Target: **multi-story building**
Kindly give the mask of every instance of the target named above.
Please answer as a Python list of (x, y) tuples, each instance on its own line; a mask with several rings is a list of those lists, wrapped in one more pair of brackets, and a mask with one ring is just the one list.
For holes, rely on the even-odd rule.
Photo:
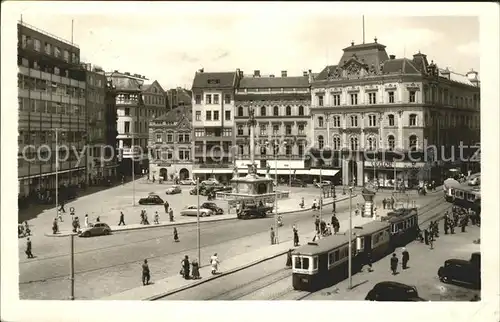
[[(410, 59), (388, 55), (384, 46), (375, 39), (374, 43), (356, 45), (352, 43), (349, 47), (343, 49), (343, 54), (338, 64), (326, 67), (313, 81), (311, 91), (311, 135), (315, 149), (311, 149), (311, 154), (320, 164), (325, 162), (342, 169), (342, 181), (346, 184), (353, 182), (359, 186), (374, 179), (381, 186), (392, 186), (396, 175), (399, 184), (402, 180), (408, 187), (434, 176), (432, 168), (443, 159), (442, 155), (433, 155), (427, 150), (429, 145), (444, 146), (448, 149), (462, 141), (466, 144), (479, 142), (480, 90), (476, 72), (472, 71), (464, 75), (441, 69), (433, 62), (429, 63), (426, 56), (419, 52)], [(324, 158), (317, 158), (321, 153)]]
[(168, 107), (167, 94), (156, 79), (152, 84), (144, 84), (142, 87), (142, 94), (145, 107), (145, 113), (147, 120), (144, 126), (149, 133), (149, 121), (166, 114), (168, 110), (167, 105)]
[(117, 138), (118, 134), (117, 127), (116, 88), (110, 80), (106, 81), (105, 102), (105, 120), (106, 124), (105, 141), (106, 147), (103, 152), (104, 156), (102, 159), (104, 162), (104, 178), (109, 176), (114, 177), (118, 176), (117, 169), (119, 165), (118, 158), (119, 152), (117, 148)]
[(238, 76), (239, 72), (213, 72), (207, 73), (202, 69), (195, 73), (192, 89), (192, 122), (194, 137), (193, 144), (194, 166), (193, 173), (200, 177), (213, 175), (222, 180), (227, 180), (232, 171), (233, 155), (231, 149), (235, 138), (234, 127), (234, 90), (237, 84)]
[(168, 105), (169, 109), (173, 109), (180, 106), (191, 106), (192, 102), (192, 92), (189, 90), (180, 87), (176, 87), (178, 88), (171, 89), (167, 91), (168, 101)]
[(149, 123), (149, 173), (150, 179), (157, 179), (161, 176), (165, 180), (186, 179), (192, 176), (192, 128), (191, 124), (192, 120), (191, 110), (191, 106), (182, 106), (174, 109), (163, 115), (156, 118)]
[(18, 168), (19, 192), (21, 197), (26, 197), (39, 189), (54, 189), (56, 185), (56, 133), (59, 145), (67, 146), (70, 151), (59, 151), (59, 163), (58, 178), (60, 187), (78, 184), (86, 180), (86, 158), (84, 150), (88, 128), (86, 109), (86, 75), (79, 64), (80, 50), (77, 45), (47, 33), (25, 23), (21, 22), (18, 26), (18, 99), (19, 103)]
[[(132, 160), (134, 160), (134, 166), (135, 174), (145, 173), (148, 168), (148, 156), (147, 149), (149, 136), (147, 124), (149, 121), (142, 95), (142, 87), (146, 78), (137, 74), (132, 75), (128, 72), (122, 73), (115, 71), (110, 73), (106, 73), (107, 78), (115, 86), (116, 94), (117, 124), (117, 129), (118, 133), (117, 137), (119, 154), (120, 167), (119, 171), (121, 175), (130, 175), (132, 172)], [(132, 144), (136, 149), (132, 152)]]
[(304, 156), (307, 149), (308, 124), (310, 119), (309, 109), (311, 100), (310, 83), (313, 77), (311, 70), (303, 72), (302, 76), (288, 76), (286, 71), (282, 71), (280, 76), (271, 75), (263, 76), (259, 70), (255, 70), (253, 75), (243, 75), (242, 71), (238, 71), (239, 77), (238, 85), (235, 94), (235, 117), (236, 143), (238, 156), (237, 163), (238, 168), (245, 169), (250, 162), (249, 139), (250, 130), (248, 126), (249, 110), (253, 110), (256, 121), (255, 133), (257, 146), (255, 150), (257, 167), (264, 170), (268, 164), (275, 171), (277, 166), (278, 175), (300, 174), (305, 173)]

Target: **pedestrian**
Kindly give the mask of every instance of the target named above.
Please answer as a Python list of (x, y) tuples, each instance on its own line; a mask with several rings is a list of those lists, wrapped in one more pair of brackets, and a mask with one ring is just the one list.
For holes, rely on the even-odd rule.
[(190, 279), (190, 263), (188, 257), (188, 255), (185, 255), (185, 257), (182, 261), (183, 275), (184, 279)]
[(467, 216), (465, 215), (463, 215), (460, 221), (461, 232), (466, 232), (467, 220)]
[(53, 234), (57, 234), (58, 230), (59, 230), (58, 227), (58, 221), (57, 216), (55, 219), (54, 217), (53, 226)]
[(335, 214), (333, 214), (331, 221), (332, 226), (334, 231), (334, 234), (337, 234), (339, 231), (339, 227), (340, 227), (338, 218), (337, 218)]
[(76, 208), (72, 207), (70, 209), (71, 222), (73, 222), (75, 215), (75, 209)]
[(64, 222), (63, 221), (62, 215), (60, 211), (58, 211), (58, 219), (60, 222)]
[(200, 279), (201, 277), (200, 278), (199, 268), (199, 264), (197, 260), (195, 259), (194, 259), (191, 264), (192, 266), (192, 278), (195, 279)]
[(118, 226), (123, 225), (121, 224), (126, 225), (125, 221), (124, 220), (124, 215), (122, 211), (120, 213), (120, 218)]
[(144, 211), (144, 223), (145, 225), (149, 225), (151, 223), (149, 223), (146, 211)]
[(30, 229), (27, 221), (24, 222), (24, 223), (26, 235), (29, 236), (31, 235), (31, 231)]
[(394, 252), (390, 260), (390, 266), (392, 273), (392, 275), (396, 275), (397, 273), (397, 268), (399, 259), (398, 259), (396, 254)]
[(315, 223), (315, 228), (316, 232), (319, 232), (320, 230), (320, 221), (319, 216), (316, 216)]
[(86, 214), (84, 220), (85, 229), (86, 228), (88, 228), (89, 223), (88, 218), (88, 214)]
[(144, 219), (145, 210), (141, 210), (140, 216), (141, 220), (140, 224), (142, 225), (145, 222)]
[(174, 216), (173, 209), (171, 208), (169, 208), (169, 216), (170, 222), (174, 222)]
[(407, 264), (409, 260), (409, 253), (406, 248), (403, 248), (402, 251), (402, 268), (403, 270), (408, 268)]
[(275, 243), (275, 233), (273, 227), (270, 228), (270, 233), (271, 245), (274, 245)]
[(424, 229), (424, 240), (426, 245), (429, 245), (429, 233), (428, 229)]
[(96, 222), (100, 222), (100, 216), (98, 215), (96, 219)]
[(286, 267), (288, 268), (292, 268), (292, 249), (289, 249), (288, 253), (287, 251), (287, 256)]
[(449, 226), (449, 219), (448, 214), (446, 214), (444, 220), (443, 219), (444, 224), (443, 226), (444, 228), (444, 232), (446, 236), (448, 234)]
[(155, 215), (154, 222), (155, 224), (159, 224), (159, 215), (157, 211), (156, 210)]
[(33, 258), (34, 258), (33, 254), (32, 253), (32, 243), (29, 237), (28, 236), (26, 246), (26, 250), (25, 252), (27, 256), (28, 259)]
[(385, 197), (382, 202), (383, 206), (383, 209), (386, 209), (387, 200)]
[(167, 201), (165, 201), (164, 206), (165, 214), (168, 214), (169, 204)]
[(429, 240), (430, 248), (431, 250), (434, 249), (433, 246), (434, 238), (431, 237)]
[(332, 234), (332, 227), (330, 223), (328, 223), (326, 229), (326, 234), (327, 236), (331, 236)]
[(315, 212), (316, 211), (318, 206), (316, 197), (313, 201), (312, 208)]
[(147, 259), (145, 259), (143, 264), (142, 265), (142, 279), (143, 285), (148, 285), (150, 280), (150, 272)]
[(326, 222), (323, 220), (321, 220), (320, 223), (320, 234), (325, 234), (326, 230)]
[(293, 227), (293, 231), (294, 241), (294, 245), (295, 247), (299, 246), (299, 241), (298, 230), (294, 224)]
[(373, 261), (371, 249), (370, 251), (369, 249), (366, 255), (366, 265), (368, 265), (368, 270), (369, 272), (373, 272), (372, 263)]
[(218, 266), (220, 262), (218, 258), (217, 253), (215, 253), (212, 257), (211, 255), (210, 262), (212, 270), (211, 271), (212, 275), (214, 275), (216, 274), (218, 270)]
[(174, 238), (174, 242), (179, 242), (178, 232), (175, 226), (173, 232)]
[(60, 207), (58, 211), (60, 211), (64, 213), (66, 213), (65, 208), (64, 209), (65, 202), (63, 201), (60, 202)]

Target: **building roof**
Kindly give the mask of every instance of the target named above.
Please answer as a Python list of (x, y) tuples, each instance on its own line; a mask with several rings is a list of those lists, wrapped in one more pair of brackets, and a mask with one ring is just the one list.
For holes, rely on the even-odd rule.
[(153, 122), (162, 121), (164, 121), (168, 123), (175, 123), (180, 121), (183, 117), (187, 117), (189, 120), (191, 117), (191, 107), (189, 106), (180, 106), (178, 107), (173, 109), (169, 111), (165, 114), (161, 116), (154, 119)]
[(198, 71), (195, 75), (193, 82), (192, 88), (206, 89), (217, 88), (234, 88), (236, 81), (236, 72), (208, 72)]
[(294, 88), (309, 87), (309, 77), (307, 76), (278, 77), (260, 76), (262, 77), (245, 76), (239, 80), (239, 88)]
[(162, 87), (156, 79), (153, 83), (147, 84), (143, 84), (141, 88), (143, 92), (149, 92), (153, 87), (153, 86), (157, 87), (160, 91), (160, 93), (165, 93), (164, 89)]
[(127, 75), (117, 72), (113, 72), (111, 73), (106, 73), (107, 78), (112, 80), (112, 82), (115, 87), (117, 91), (141, 91), (144, 80), (137, 78), (133, 76)]
[(382, 70), (384, 74), (391, 73), (415, 74), (421, 74), (421, 73), (413, 63), (413, 61), (407, 58), (402, 58), (400, 59), (391, 59), (384, 62), (383, 65)]
[(470, 86), (475, 86), (469, 79), (466, 75), (461, 74), (451, 71), (448, 69), (441, 69), (440, 67), (439, 72), (439, 76), (443, 77), (448, 78), (447, 76), (449, 73), (449, 79), (452, 81), (456, 82)]
[(373, 65), (378, 66), (385, 61), (389, 59), (384, 45), (377, 43), (375, 39), (375, 43), (371, 43), (356, 45), (352, 45), (343, 49), (344, 52), (338, 64), (340, 66), (341, 66), (355, 55), (359, 61), (369, 66)]

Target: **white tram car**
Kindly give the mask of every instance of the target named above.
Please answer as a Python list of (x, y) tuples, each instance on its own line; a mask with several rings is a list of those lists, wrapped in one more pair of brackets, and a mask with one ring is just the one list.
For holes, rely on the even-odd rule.
[[(444, 196), (447, 201), (459, 206), (466, 208), (470, 208), (479, 213), (480, 213), (481, 209), (481, 193), (479, 185), (462, 184), (457, 181), (453, 179), (447, 179), (444, 183), (443, 187), (444, 191)], [(470, 182), (478, 182), (478, 176), (474, 175), (470, 177), (469, 176)]]

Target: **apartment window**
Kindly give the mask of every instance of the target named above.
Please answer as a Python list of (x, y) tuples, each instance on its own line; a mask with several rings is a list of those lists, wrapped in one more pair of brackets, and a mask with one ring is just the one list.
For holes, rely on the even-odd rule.
[(301, 104), (301, 106), (299, 106), (298, 111), (298, 115), (300, 116), (304, 116), (304, 108)]
[(219, 111), (214, 111), (213, 114), (213, 120), (215, 121), (219, 121)]
[(196, 137), (200, 137), (204, 136), (205, 132), (205, 130), (203, 129), (196, 129), (195, 131), (195, 135)]
[(219, 104), (219, 94), (214, 94), (213, 97), (213, 103), (215, 104)]
[(231, 111), (225, 111), (225, 120), (231, 120)]
[(51, 44), (46, 42), (45, 45), (45, 52), (46, 54), (51, 55)]
[(350, 141), (351, 143), (351, 150), (353, 151), (357, 151), (358, 149), (358, 138), (356, 137), (351, 137)]
[(392, 115), (388, 115), (388, 120), (389, 126), (395, 126), (395, 119), (394, 115), (390, 114)]
[(409, 138), (409, 146), (410, 150), (413, 150), (417, 148), (418, 144), (417, 140), (417, 136), (415, 135), (411, 135)]
[(229, 94), (225, 94), (224, 97), (224, 103), (226, 104), (230, 104), (231, 102), (231, 95)]
[(377, 125), (376, 119), (376, 115), (369, 115), (369, 126), (372, 127), (376, 127)]
[(388, 138), (388, 145), (390, 151), (391, 149), (391, 151), (395, 149), (395, 137), (393, 135), (389, 135)]
[(356, 115), (352, 115), (351, 117), (350, 115), (351, 127), (358, 127), (358, 117)]
[(178, 134), (178, 142), (180, 143), (185, 142), (184, 138), (184, 134)]
[(263, 124), (261, 124), (260, 127), (260, 135), (264, 136), (267, 135), (267, 126)]
[(211, 111), (206, 111), (206, 121), (211, 121), (212, 119), (212, 115)]
[(376, 139), (373, 137), (369, 137), (367, 140), (368, 146), (368, 150), (375, 150), (376, 148)]
[(262, 116), (266, 116), (266, 106), (262, 106), (260, 109), (260, 115)]
[(300, 157), (303, 156), (304, 152), (304, 146), (302, 144), (298, 144), (298, 154)]
[(291, 107), (290, 106), (286, 106), (286, 116), (291, 116), (292, 115), (291, 111)]
[(161, 143), (162, 141), (162, 136), (159, 132), (157, 135), (156, 133), (156, 143)]
[(55, 46), (54, 49), (54, 55), (57, 59), (58, 58), (61, 56), (61, 51), (59, 47)]
[(358, 103), (358, 94), (350, 94), (351, 105), (357, 105)]
[(130, 133), (130, 123), (129, 121), (125, 121), (124, 126), (124, 132), (126, 133)]
[(239, 145), (238, 148), (238, 153), (239, 155), (243, 155), (244, 153), (244, 147), (243, 145)]
[(125, 108), (124, 112), (125, 116), (130, 116), (130, 108)]
[(27, 39), (26, 35), (23, 34), (21, 37), (21, 42), (22, 48), (26, 48), (27, 43)]
[(394, 91), (389, 91), (391, 92), (388, 92), (389, 103), (394, 103), (395, 101), (395, 96), (393, 95), (395, 95)]
[(276, 124), (277, 125), (273, 125), (273, 135), (279, 135), (280, 126)]
[(196, 111), (195, 114), (195, 120), (197, 121), (201, 121), (201, 111)]
[(238, 125), (237, 131), (237, 135), (244, 135), (243, 128), (243, 126), (242, 125)]
[(211, 94), (206, 94), (206, 98), (205, 100), (206, 104), (212, 104), (212, 98)]
[(41, 44), (40, 40), (36, 39), (34, 39), (34, 48), (36, 51), (40, 51), (41, 49)]
[(376, 104), (376, 93), (368, 93), (369, 99), (369, 104)]
[(318, 95), (318, 106), (324, 106), (324, 99), (323, 95)]
[(332, 120), (333, 122), (333, 127), (339, 128), (340, 126), (340, 116), (333, 116)]
[(417, 115), (415, 114), (410, 114), (409, 119), (409, 126), (417, 126)]
[(333, 139), (333, 150), (340, 150), (341, 147), (340, 142), (340, 137), (338, 136), (334, 136)]
[(319, 118), (318, 116), (318, 127), (322, 128), (323, 126), (324, 128), (324, 118), (320, 116)]
[(324, 145), (324, 140), (323, 136), (319, 135), (321, 136), (318, 136), (318, 147), (319, 149), (323, 149)]
[(174, 141), (173, 138), (173, 134), (169, 133), (168, 135), (167, 133), (167, 142), (173, 142)]
[(179, 153), (179, 159), (182, 160), (189, 160), (190, 158), (190, 151), (188, 150), (180, 150)]
[(333, 105), (335, 106), (339, 106), (340, 104), (340, 95), (336, 94), (337, 95), (333, 95)]
[(288, 143), (285, 147), (285, 153), (288, 157), (289, 156), (292, 154), (292, 146), (289, 144)]
[(244, 112), (243, 114), (243, 108), (244, 107), (240, 106), (238, 108), (238, 116), (243, 116)]
[(279, 116), (279, 108), (278, 106), (274, 106), (273, 111), (273, 115), (275, 116)]
[(409, 102), (411, 103), (415, 103), (416, 101), (416, 92), (414, 91), (409, 91)]
[(267, 154), (267, 149), (265, 145), (261, 145), (260, 150), (260, 154), (264, 156), (265, 155)]
[(223, 129), (223, 136), (226, 137), (232, 137), (232, 129)]
[(285, 134), (287, 135), (291, 135), (292, 133), (292, 126), (288, 124), (285, 126)]
[(66, 49), (65, 51), (64, 49), (63, 56), (64, 61), (69, 62), (69, 53)]
[(299, 135), (303, 135), (304, 133), (304, 124), (299, 124), (298, 127), (298, 133)]

